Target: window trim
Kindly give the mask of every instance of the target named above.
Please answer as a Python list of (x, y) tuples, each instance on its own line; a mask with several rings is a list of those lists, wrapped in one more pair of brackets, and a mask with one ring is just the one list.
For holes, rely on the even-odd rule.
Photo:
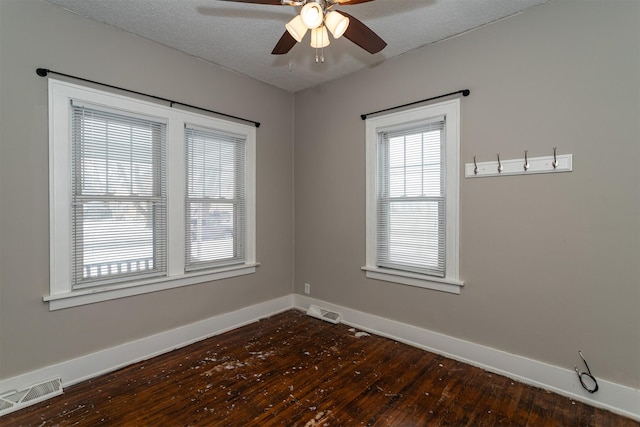
[[(365, 149), (366, 167), (366, 264), (362, 268), (366, 273), (367, 278), (459, 294), (464, 282), (459, 279), (459, 196), (460, 174), (460, 98), (366, 119)], [(442, 115), (446, 116), (445, 132), (446, 138), (445, 146), (446, 224), (445, 256), (446, 274), (444, 278), (406, 271), (379, 267), (376, 264), (377, 232), (376, 202), (377, 156), (378, 133), (400, 127), (422, 122)]]
[[(49, 99), (49, 183), (50, 259), (50, 294), (44, 296), (43, 300), (49, 302), (49, 309), (54, 310), (178, 287), (224, 279), (254, 273), (257, 266), (256, 257), (255, 205), (256, 195), (256, 127), (202, 115), (100, 90), (50, 78), (48, 91)], [(71, 140), (70, 135), (72, 99), (136, 114), (141, 114), (167, 121), (167, 193), (168, 205), (167, 248), (167, 276), (73, 290), (70, 278), (71, 272)], [(246, 173), (247, 226), (245, 240), (246, 250), (244, 263), (202, 271), (185, 273), (184, 181), (185, 173), (184, 122), (190, 124), (246, 136)]]

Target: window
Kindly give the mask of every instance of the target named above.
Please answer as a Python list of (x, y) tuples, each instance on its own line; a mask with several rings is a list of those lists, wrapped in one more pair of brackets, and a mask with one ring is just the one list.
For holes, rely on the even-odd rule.
[(50, 117), (50, 215), (51, 291), (44, 299), (50, 303), (50, 310), (253, 273), (257, 264), (255, 258), (255, 128), (249, 126), (212, 118), (60, 81), (49, 79)]
[(188, 127), (185, 131), (185, 142), (187, 153), (186, 196), (186, 270), (193, 270), (215, 266), (242, 263), (244, 258), (244, 245), (241, 237), (244, 233), (246, 218), (244, 180), (244, 138)]
[(367, 261), (364, 269), (369, 278), (457, 293), (463, 284), (458, 278), (458, 258), (459, 140), (459, 99), (369, 119), (366, 124), (367, 178)]
[(91, 287), (104, 283), (110, 283), (166, 274), (166, 179), (165, 165), (166, 123), (113, 113), (73, 102), (71, 106), (72, 112), (71, 143), (71, 178), (72, 288), (77, 289)]

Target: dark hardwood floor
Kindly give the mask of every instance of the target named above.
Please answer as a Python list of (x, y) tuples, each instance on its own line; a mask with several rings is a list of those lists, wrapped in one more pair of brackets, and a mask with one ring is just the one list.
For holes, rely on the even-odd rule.
[(640, 426), (632, 420), (509, 379), (480, 369), (384, 338), (367, 334), (343, 325), (334, 325), (306, 316), (303, 312), (291, 310), (255, 323), (68, 388), (63, 395), (7, 415), (0, 418), (0, 426), (294, 426), (307, 427), (340, 426)]

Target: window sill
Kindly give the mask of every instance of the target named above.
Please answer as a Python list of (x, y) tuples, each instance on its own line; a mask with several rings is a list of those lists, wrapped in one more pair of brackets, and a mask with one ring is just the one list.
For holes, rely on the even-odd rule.
[(465, 283), (458, 280), (447, 278), (440, 278), (402, 271), (373, 267), (365, 266), (361, 268), (366, 272), (366, 277), (373, 279), (396, 283), (456, 294), (460, 294), (461, 290)]
[(51, 311), (104, 301), (159, 291), (206, 282), (230, 278), (254, 273), (258, 263), (227, 267), (213, 271), (188, 273), (179, 276), (158, 278), (151, 279), (135, 283), (112, 285), (71, 291), (63, 293), (47, 295), (43, 297), (44, 302), (49, 302), (49, 310)]

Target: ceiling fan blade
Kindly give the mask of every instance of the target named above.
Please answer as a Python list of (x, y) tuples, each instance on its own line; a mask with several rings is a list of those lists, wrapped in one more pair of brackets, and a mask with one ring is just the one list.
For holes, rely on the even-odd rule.
[(336, 0), (335, 2), (340, 4), (341, 5), (353, 5), (368, 2), (374, 0)]
[(288, 53), (291, 49), (297, 42), (289, 33), (288, 31), (285, 31), (279, 41), (278, 41), (271, 54), (276, 55), (280, 55)]
[(282, 0), (218, 0), (221, 1), (235, 2), (246, 3), (260, 4), (271, 5), (283, 5), (281, 1)]
[(349, 26), (343, 36), (348, 39), (365, 50), (372, 54), (378, 53), (387, 46), (387, 43), (368, 27), (363, 23), (351, 15), (344, 12), (340, 11), (341, 14), (347, 16), (349, 19)]

